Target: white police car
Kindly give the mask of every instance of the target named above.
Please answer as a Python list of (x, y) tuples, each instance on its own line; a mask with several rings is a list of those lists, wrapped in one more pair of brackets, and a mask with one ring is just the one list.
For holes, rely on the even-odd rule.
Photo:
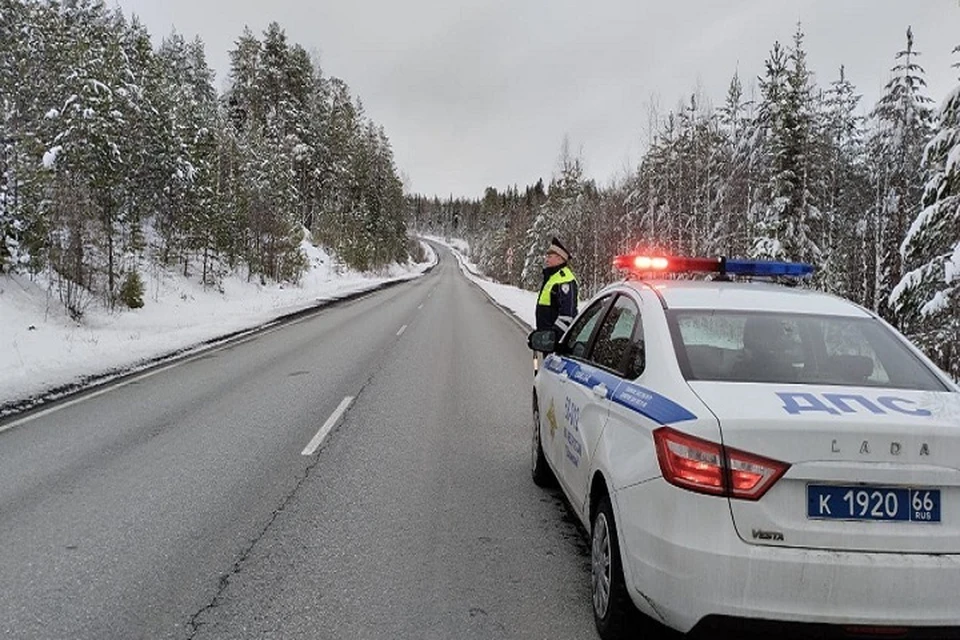
[(628, 257), (617, 260), (640, 271), (714, 271), (714, 280), (637, 279), (609, 286), (588, 302), (558, 344), (552, 331), (532, 333), (530, 347), (549, 353), (534, 380), (532, 474), (538, 485), (557, 481), (591, 534), (593, 608), (601, 637), (639, 637), (651, 618), (682, 632), (732, 629), (737, 635), (774, 626), (779, 637), (960, 637), (960, 389), (901, 335), (874, 314), (846, 300), (823, 293), (765, 282), (734, 282), (724, 275), (803, 275), (808, 265), (713, 259)]

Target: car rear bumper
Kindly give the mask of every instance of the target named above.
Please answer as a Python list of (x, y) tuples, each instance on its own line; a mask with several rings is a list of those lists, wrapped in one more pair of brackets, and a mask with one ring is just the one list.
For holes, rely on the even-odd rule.
[(738, 640), (768, 640), (772, 638), (779, 640), (954, 640), (960, 637), (960, 627), (911, 627), (897, 626), (835, 625), (815, 623), (789, 622), (719, 616), (709, 616), (700, 621), (689, 634), (691, 638), (734, 638)]
[(837, 552), (755, 545), (744, 542), (734, 530), (728, 500), (685, 491), (658, 479), (618, 491), (614, 496), (624, 559), (625, 576), (633, 600), (642, 611), (685, 633), (709, 616), (834, 625), (877, 625), (931, 627), (960, 627), (960, 555), (939, 555)]

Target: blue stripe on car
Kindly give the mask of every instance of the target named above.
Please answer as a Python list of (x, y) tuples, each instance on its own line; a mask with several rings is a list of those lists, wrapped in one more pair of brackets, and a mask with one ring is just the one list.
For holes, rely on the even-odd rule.
[(582, 364), (576, 361), (554, 355), (550, 355), (545, 362), (546, 369), (558, 374), (566, 372), (569, 381), (591, 388), (601, 383), (607, 387), (606, 398), (626, 408), (644, 416), (660, 424), (671, 424), (696, 419), (696, 415), (670, 399), (649, 389), (592, 366)]

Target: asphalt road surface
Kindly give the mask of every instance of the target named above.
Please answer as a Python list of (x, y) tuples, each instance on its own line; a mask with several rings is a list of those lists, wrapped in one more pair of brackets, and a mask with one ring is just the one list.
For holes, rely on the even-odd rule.
[(554, 640), (596, 638), (590, 605), (587, 545), (559, 495), (537, 489), (528, 477), (531, 363), (524, 331), (463, 277), (450, 253), (443, 252), (439, 266), (424, 277), (312, 315), (69, 404), (0, 432), (0, 632), (9, 638), (104, 639), (372, 638), (461, 639), (513, 638)]

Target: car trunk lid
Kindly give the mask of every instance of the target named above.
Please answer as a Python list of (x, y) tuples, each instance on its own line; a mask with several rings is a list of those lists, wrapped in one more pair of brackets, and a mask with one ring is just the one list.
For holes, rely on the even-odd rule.
[(730, 499), (731, 515), (739, 536), (750, 544), (860, 551), (929, 553), (960, 553), (960, 393), (849, 387), (691, 381), (690, 386), (719, 418), (723, 445), (790, 464), (790, 469), (757, 501)]

